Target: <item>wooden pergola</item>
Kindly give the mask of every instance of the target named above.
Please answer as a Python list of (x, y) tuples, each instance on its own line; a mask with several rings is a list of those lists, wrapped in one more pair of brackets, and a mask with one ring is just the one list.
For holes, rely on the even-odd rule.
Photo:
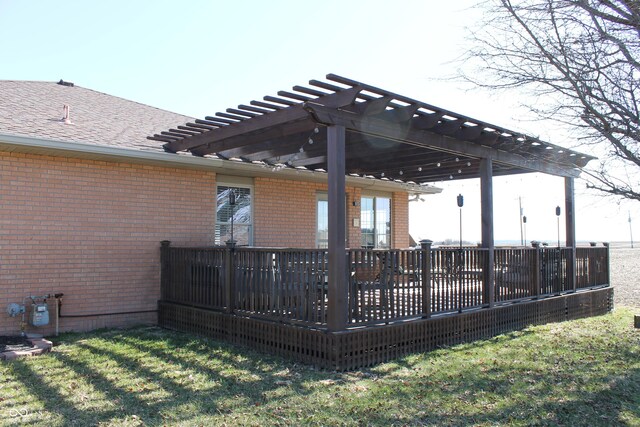
[(490, 249), (485, 281), (488, 285), (489, 307), (493, 305), (493, 201), (492, 176), (539, 172), (565, 177), (566, 245), (576, 251), (575, 231), (574, 179), (593, 157), (574, 151), (353, 80), (331, 74), (323, 81), (311, 80), (308, 86), (295, 86), (292, 91), (280, 91), (277, 96), (265, 96), (263, 101), (254, 101), (154, 135), (148, 139), (164, 142), (163, 148), (169, 152), (187, 151), (197, 156), (209, 156), (281, 168), (293, 168), (327, 173), (329, 213), (329, 275), (328, 284), (329, 303), (327, 324), (330, 331), (341, 331), (347, 327), (348, 299), (346, 283), (347, 271), (345, 252), (345, 176), (356, 176), (421, 186), (443, 180), (481, 178), (482, 247)]

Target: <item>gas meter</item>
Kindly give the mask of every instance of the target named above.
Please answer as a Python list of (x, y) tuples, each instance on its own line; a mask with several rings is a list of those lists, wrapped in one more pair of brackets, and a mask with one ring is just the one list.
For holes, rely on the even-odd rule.
[(34, 303), (31, 305), (30, 320), (30, 324), (36, 327), (48, 325), (49, 321), (49, 317), (48, 304), (46, 303)]

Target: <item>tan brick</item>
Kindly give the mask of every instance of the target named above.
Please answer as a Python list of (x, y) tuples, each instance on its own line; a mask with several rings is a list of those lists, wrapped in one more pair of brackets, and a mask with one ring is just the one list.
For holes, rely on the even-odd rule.
[[(177, 245), (207, 245), (213, 242), (215, 202), (215, 174), (210, 172), (106, 162), (0, 152), (0, 204), (0, 293), (3, 309), (9, 302), (21, 302), (24, 296), (64, 292), (63, 314), (100, 313), (155, 309), (159, 291), (159, 241), (171, 240)], [(60, 329), (90, 329), (96, 326), (125, 326), (134, 322), (154, 320), (155, 313), (132, 316), (104, 316), (97, 318), (60, 318)], [(0, 334), (16, 333), (19, 329), (19, 320), (0, 315)], [(51, 326), (38, 329), (39, 333), (52, 333), (55, 306), (51, 303)]]

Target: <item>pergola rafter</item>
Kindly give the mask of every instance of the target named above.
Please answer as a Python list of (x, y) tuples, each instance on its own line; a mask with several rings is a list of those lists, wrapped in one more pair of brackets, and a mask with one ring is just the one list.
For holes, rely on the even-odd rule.
[[(491, 157), (495, 175), (522, 173), (537, 171), (567, 177), (576, 177), (583, 166), (593, 158), (519, 133), (340, 76), (329, 74), (326, 81), (311, 80), (308, 86), (294, 86), (291, 91), (279, 91), (276, 96), (265, 96), (262, 101), (255, 101), (179, 126), (149, 137), (164, 143), (163, 147), (169, 152), (188, 151), (197, 156), (216, 155), (221, 158), (237, 158), (247, 162), (259, 162), (313, 170), (327, 170), (326, 127), (336, 125), (344, 126), (347, 132), (345, 138), (346, 174), (369, 176), (419, 184), (480, 176), (479, 159)], [(466, 159), (463, 167), (453, 163), (456, 157)], [(314, 145), (306, 143), (311, 136)]]

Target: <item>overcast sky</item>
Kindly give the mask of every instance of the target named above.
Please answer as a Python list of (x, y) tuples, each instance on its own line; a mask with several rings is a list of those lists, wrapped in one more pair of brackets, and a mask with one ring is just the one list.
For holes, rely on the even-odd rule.
[[(477, 90), (468, 91), (461, 83), (445, 79), (456, 74), (457, 60), (465, 50), (467, 29), (479, 20), (479, 11), (470, 8), (474, 1), (295, 1), (246, 1), (240, 2), (186, 1), (19, 1), (0, 0), (0, 79), (57, 81), (62, 78), (78, 85), (194, 117), (202, 117), (244, 103), (335, 73), (488, 122), (531, 134), (564, 146), (573, 144), (553, 124), (522, 120), (527, 112), (518, 105), (527, 99), (518, 94), (493, 94)], [(528, 219), (527, 240), (557, 240), (556, 205), (564, 206), (564, 179), (537, 174), (495, 179), (496, 240), (520, 240), (519, 198)], [(465, 195), (463, 214), (463, 239), (473, 241), (480, 240), (479, 187), (477, 180), (434, 183), (444, 188), (443, 194), (411, 203), (410, 229), (413, 237), (438, 240), (458, 237), (457, 193)], [(577, 181), (577, 240), (629, 241), (628, 215), (640, 222), (640, 205), (603, 199), (585, 191), (583, 182)], [(560, 234), (564, 235), (564, 216)]]

